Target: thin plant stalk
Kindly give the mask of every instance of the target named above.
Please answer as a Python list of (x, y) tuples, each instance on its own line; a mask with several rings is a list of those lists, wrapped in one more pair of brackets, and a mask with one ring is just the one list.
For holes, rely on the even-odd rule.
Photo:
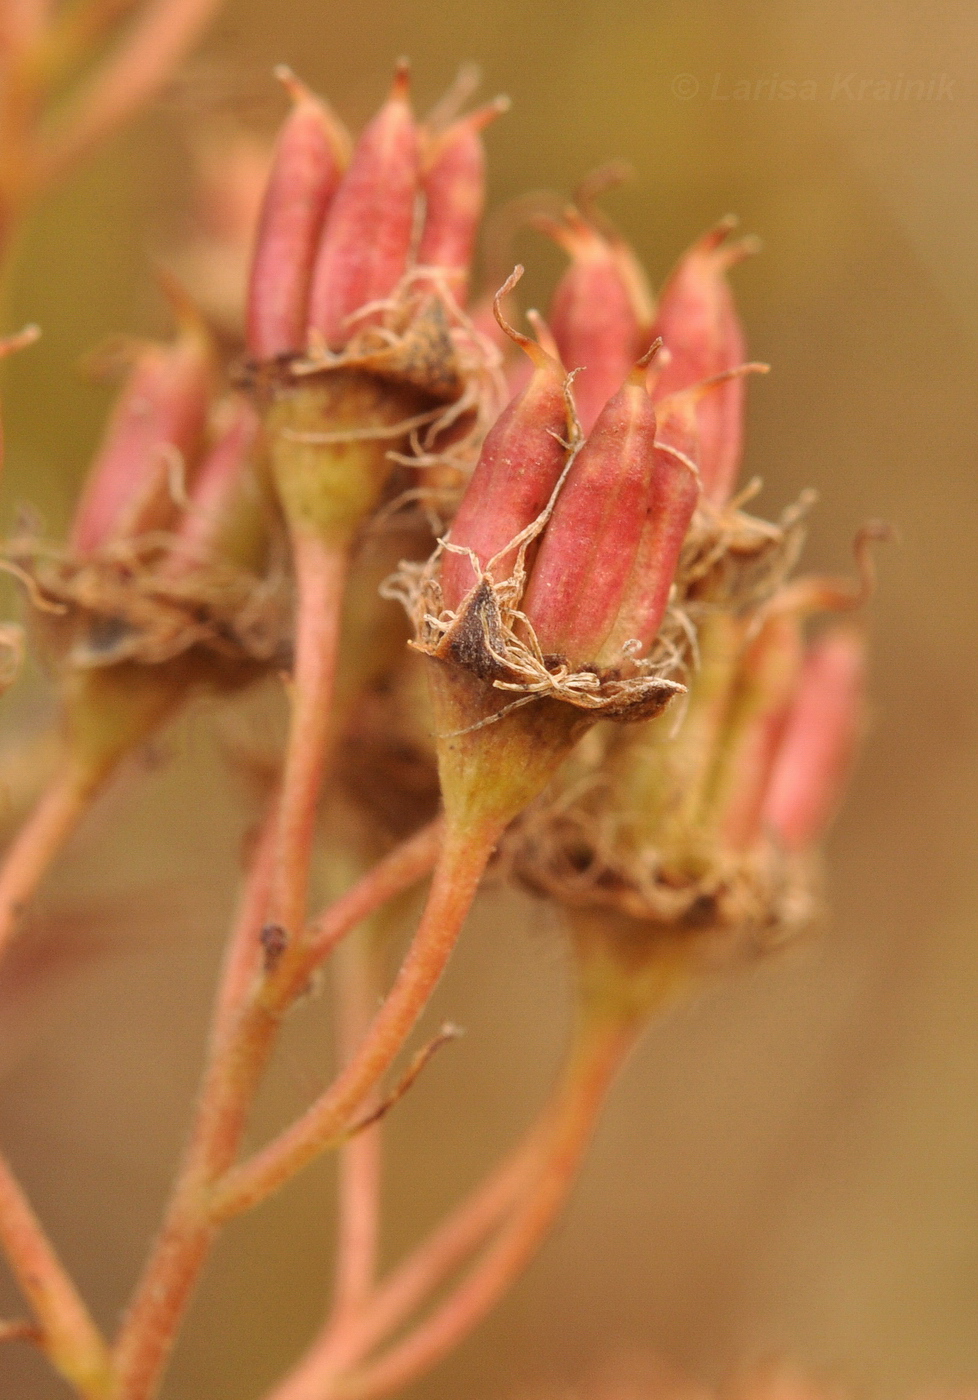
[[(252, 887), (245, 895), (231, 947), (225, 961), (224, 983), (218, 993), (215, 1029), (190, 1139), (165, 1218), (116, 1340), (114, 1357), (120, 1400), (147, 1400), (155, 1391), (189, 1298), (222, 1221), (212, 1202), (215, 1184), (229, 1170), (238, 1150), (250, 1106), (285, 1012), (341, 937), (379, 906), (423, 877), (433, 865), (440, 842), (441, 825), (436, 821), (384, 858), (313, 925), (309, 940), (274, 965), (261, 941), (261, 917), (255, 891), (265, 878), (261, 848), (252, 873)], [(235, 1007), (249, 964), (257, 967), (246, 997)], [(255, 944), (261, 947), (264, 963), (254, 953)]]
[(35, 157), (37, 187), (46, 188), (92, 150), (160, 91), (213, 17), (222, 0), (150, 0), (136, 16), (125, 35), (70, 98), (38, 142)]
[[(379, 1239), (382, 1166), (382, 1124), (380, 1120), (355, 1135), (340, 1149), (338, 1163), (337, 1243), (331, 1316), (337, 1324), (343, 1317), (355, 1314), (370, 1293), (375, 1279)], [(355, 1055), (367, 1031), (380, 995), (379, 958), (379, 932), (372, 922), (358, 929), (338, 947), (333, 963), (335, 1026), (339, 1064), (348, 1064)], [(364, 1102), (363, 1109), (367, 1115), (380, 1101), (376, 1089)]]
[(39, 1323), (39, 1343), (54, 1367), (87, 1400), (107, 1400), (111, 1393), (111, 1368), (108, 1348), (4, 1158), (0, 1157), (0, 1241), (12, 1270)]
[(355, 1055), (320, 1098), (292, 1125), (250, 1159), (230, 1170), (214, 1189), (212, 1209), (215, 1219), (227, 1219), (255, 1207), (324, 1151), (340, 1145), (366, 1097), (394, 1061), (437, 985), (456, 943), (499, 833), (494, 827), (488, 832), (447, 829), (421, 921), (392, 986)]
[(224, 1042), (245, 999), (261, 967), (262, 949), (260, 935), (268, 906), (275, 866), (278, 814), (277, 802), (273, 802), (263, 820), (251, 856), (251, 861), (220, 978), (210, 1037), (214, 1046)]
[[(640, 1032), (643, 1022), (628, 1018), (585, 1015), (557, 1095), (522, 1153), (517, 1153), (449, 1223), (449, 1230), (437, 1232), (377, 1295), (346, 1335), (341, 1332), (271, 1394), (268, 1400), (329, 1400), (342, 1396), (379, 1396), (401, 1388), (435, 1364), (480, 1322), (521, 1274), (551, 1228), (569, 1194), (612, 1081)], [(403, 1338), (370, 1364), (356, 1366), (384, 1333), (389, 1333), (423, 1294), (442, 1279), (446, 1254), (452, 1265), (474, 1236), (499, 1223), (495, 1239), (447, 1299)]]
[(268, 919), (294, 938), (304, 926), (316, 818), (326, 762), (344, 590), (350, 554), (345, 546), (331, 546), (313, 533), (296, 531), (292, 539), (298, 592), (296, 650), (291, 689), (292, 712), (282, 781), (274, 871)]
[(322, 1377), (347, 1370), (400, 1325), (479, 1248), (513, 1208), (527, 1184), (538, 1161), (541, 1139), (550, 1124), (550, 1105), (517, 1147), (403, 1260), (377, 1286), (356, 1313), (331, 1317), (299, 1363), (268, 1396), (266, 1400), (300, 1400), (304, 1395), (317, 1393)]
[(20, 918), (48, 869), (86, 812), (94, 796), (98, 781), (68, 765), (57, 774), (12, 842), (0, 865), (0, 957), (15, 934)]

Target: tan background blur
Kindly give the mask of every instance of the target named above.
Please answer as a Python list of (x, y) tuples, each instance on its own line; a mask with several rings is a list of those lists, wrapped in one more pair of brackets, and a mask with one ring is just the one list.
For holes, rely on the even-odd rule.
[[(844, 567), (852, 530), (870, 514), (898, 523), (903, 544), (884, 553), (875, 619), (875, 730), (830, 850), (831, 918), (820, 939), (773, 961), (719, 979), (650, 1034), (614, 1098), (569, 1217), (523, 1284), (475, 1339), (415, 1390), (420, 1397), (478, 1400), (571, 1387), (607, 1354), (655, 1348), (704, 1377), (744, 1357), (778, 1349), (882, 1396), (978, 1377), (978, 835), (976, 824), (978, 217), (978, 9), (964, 4), (751, 4), (626, 0), (333, 1), (230, 0), (179, 98), (143, 117), (39, 212), (23, 252), (10, 323), (38, 319), (46, 336), (7, 376), (8, 505), (28, 497), (61, 526), (107, 399), (77, 377), (76, 358), (107, 332), (161, 326), (146, 270), (186, 198), (186, 124), (226, 108), (270, 124), (281, 107), (267, 72), (287, 60), (357, 123), (379, 102), (394, 57), (411, 54), (422, 109), (467, 57), (484, 65), (486, 92), (509, 91), (515, 110), (490, 133), (493, 203), (542, 184), (565, 189), (609, 155), (631, 159), (639, 178), (608, 202), (658, 280), (691, 237), (732, 208), (767, 250), (735, 274), (752, 351), (776, 371), (752, 387), (748, 469), (766, 479), (763, 506), (774, 511), (808, 483), (821, 492), (809, 558)], [(108, 1326), (138, 1268), (185, 1125), (243, 820), (214, 743), (213, 711), (203, 706), (164, 744), (166, 762), (116, 790), (85, 829), (42, 904), (48, 915), (117, 930), (116, 953), (11, 1006), (0, 1034), (0, 1137)], [(510, 895), (484, 902), (431, 1015), (449, 1014), (469, 1029), (398, 1111), (391, 1135), (390, 1247), (403, 1247), (524, 1122), (546, 1087), (563, 1031), (564, 967), (558, 931)], [(249, 1400), (292, 1358), (319, 1316), (328, 1256), (328, 1168), (321, 1168), (227, 1236), (203, 1285), (165, 1395), (171, 1400)], [(322, 1002), (297, 1024), (261, 1113), (266, 1126), (306, 1100), (326, 1075)], [(0, 1353), (0, 1397), (46, 1400), (63, 1392), (23, 1350)], [(528, 238), (531, 290), (540, 299), (557, 262)], [(933, 80), (930, 97), (885, 101), (875, 83)], [(773, 80), (815, 84), (811, 99), (770, 94)]]

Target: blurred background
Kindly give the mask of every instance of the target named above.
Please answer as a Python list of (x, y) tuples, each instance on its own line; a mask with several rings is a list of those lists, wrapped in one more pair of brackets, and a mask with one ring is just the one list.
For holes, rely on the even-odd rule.
[[(964, 4), (720, 3), (680, 0), (417, 0), (230, 0), (171, 94), (116, 138), (35, 214), (19, 256), (7, 328), (36, 319), (45, 337), (5, 374), (5, 526), (25, 500), (61, 530), (109, 398), (78, 374), (79, 358), (112, 331), (159, 332), (166, 324), (150, 275), (154, 260), (189, 236), (194, 135), (229, 125), (267, 134), (285, 107), (269, 70), (287, 61), (355, 126), (378, 105), (397, 55), (411, 55), (420, 110), (436, 99), (465, 58), (483, 66), (485, 95), (508, 91), (514, 110), (488, 133), (493, 205), (541, 185), (565, 190), (613, 155), (632, 162), (637, 178), (605, 201), (659, 282), (690, 239), (732, 209), (765, 250), (734, 273), (751, 352), (775, 371), (751, 387), (747, 470), (764, 478), (761, 513), (775, 513), (808, 484), (819, 491), (808, 562), (844, 569), (854, 528), (871, 515), (894, 521), (902, 541), (883, 552), (874, 607), (874, 725), (855, 784), (828, 848), (829, 915), (816, 937), (774, 959), (718, 976), (649, 1033), (614, 1095), (569, 1215), (528, 1276), (482, 1331), (411, 1393), (429, 1400), (575, 1394), (606, 1359), (653, 1353), (708, 1381), (745, 1359), (780, 1353), (877, 1397), (978, 1380), (978, 823), (976, 816), (978, 365), (978, 9)], [(46, 889), (0, 1020), (0, 1138), (105, 1325), (111, 1326), (137, 1272), (181, 1142), (200, 1058), (208, 1003), (250, 813), (223, 757), (226, 720), (202, 703), (100, 804)], [(546, 1090), (563, 1041), (566, 971), (559, 927), (528, 900), (500, 891), (484, 897), (429, 1017), (458, 1020), (469, 1033), (436, 1062), (391, 1121), (387, 1248), (402, 1250), (521, 1128)], [(168, 1400), (249, 1400), (292, 1359), (320, 1317), (329, 1264), (330, 1168), (325, 1164), (227, 1234), (202, 1286), (165, 1392)], [(297, 1016), (260, 1109), (256, 1135), (307, 1101), (328, 1075), (324, 1002)], [(50, 1400), (64, 1392), (24, 1348), (0, 1351), (0, 1395)], [(544, 301), (559, 259), (529, 235), (516, 249), (528, 265), (528, 300)], [(43, 719), (47, 692), (35, 681), (3, 701), (15, 734)], [(106, 955), (74, 965), (64, 930)], [(20, 1310), (5, 1282), (0, 1314)]]

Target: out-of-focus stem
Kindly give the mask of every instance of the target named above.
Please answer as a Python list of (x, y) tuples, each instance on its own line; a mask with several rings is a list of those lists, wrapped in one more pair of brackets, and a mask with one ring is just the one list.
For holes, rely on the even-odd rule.
[[(340, 1149), (338, 1165), (338, 1221), (332, 1314), (336, 1320), (356, 1311), (368, 1295), (375, 1277), (378, 1244), (382, 1158), (382, 1126), (379, 1121), (355, 1135)], [(353, 1059), (366, 1033), (380, 996), (378, 930), (367, 924), (340, 945), (333, 962), (335, 1026), (339, 1064), (347, 1064)], [(363, 1109), (368, 1113), (377, 1103), (376, 1089), (364, 1102)]]
[(168, 669), (125, 664), (70, 674), (65, 684), (66, 751), (63, 765), (9, 847), (0, 866), (0, 955), (15, 933), (18, 919), (49, 867), (88, 808), (124, 758), (169, 718), (188, 693), (189, 674), (176, 662)]
[(27, 1319), (5, 1319), (0, 1322), (0, 1343), (17, 1340), (22, 1340), (30, 1342), (43, 1348), (43, 1333), (40, 1327)]
[(225, 981), (218, 995), (218, 1016), (191, 1137), (166, 1216), (128, 1310), (114, 1350), (119, 1400), (146, 1400), (154, 1394), (189, 1298), (219, 1227), (212, 1200), (214, 1183), (230, 1168), (238, 1149), (251, 1101), (274, 1042), (283, 1014), (340, 938), (376, 908), (423, 877), (433, 864), (439, 843), (440, 823), (434, 823), (390, 854), (319, 918), (308, 941), (285, 950), (276, 966), (266, 957), (264, 969), (259, 965), (242, 1002), (237, 1003), (251, 955), (245, 945), (260, 932), (254, 921), (263, 875), (256, 870), (263, 857), (259, 850), (253, 888), (245, 894), (233, 946), (225, 962)]
[(348, 549), (341, 545), (331, 545), (312, 532), (296, 531), (292, 539), (298, 592), (296, 650), (291, 693), (292, 710), (279, 805), (275, 863), (268, 919), (294, 938), (304, 926), (313, 838), (326, 758), (345, 579), (348, 566)]
[(138, 0), (76, 0), (76, 3), (63, 7), (56, 15), (41, 43), (34, 63), (47, 85), (65, 75), (72, 66), (84, 59), (107, 31), (136, 7)]
[[(559, 1088), (520, 1147), (384, 1282), (358, 1314), (323, 1334), (301, 1363), (269, 1396), (267, 1400), (331, 1400), (335, 1397), (382, 1395), (401, 1387), (432, 1366), (458, 1343), (492, 1308), (529, 1262), (566, 1200), (613, 1077), (638, 1036), (643, 1022), (635, 1017), (585, 1013)], [(445, 1302), (373, 1363), (357, 1366), (498, 1227), (496, 1238)]]
[(265, 1199), (323, 1151), (339, 1145), (355, 1113), (396, 1057), (437, 984), (451, 954), (499, 832), (495, 830), (449, 829), (446, 833), (421, 922), (392, 987), (353, 1059), (343, 1069), (328, 1090), (289, 1128), (249, 1160), (232, 1169), (216, 1187), (212, 1203), (213, 1217), (222, 1220), (244, 1212)]
[(570, 1192), (612, 1080), (640, 1032), (642, 1023), (630, 1020), (585, 1018), (556, 1106), (553, 1129), (535, 1180), (492, 1244), (450, 1296), (412, 1332), (375, 1361), (316, 1391), (318, 1400), (333, 1396), (363, 1400), (398, 1390), (441, 1360), (488, 1314), (529, 1263), (558, 1216)]
[(15, 934), (21, 916), (47, 870), (86, 811), (99, 784), (99, 775), (68, 765), (57, 774), (12, 842), (0, 866), (0, 956)]
[(211, 1031), (212, 1052), (225, 1041), (260, 969), (263, 951), (260, 936), (268, 907), (273, 878), (278, 816), (277, 804), (273, 803), (264, 817), (251, 857), (251, 861), (228, 946), (219, 983)]
[(54, 1367), (87, 1400), (105, 1400), (111, 1393), (111, 1372), (108, 1348), (6, 1162), (0, 1157), (0, 1241), (12, 1269), (40, 1324), (40, 1344)]
[(34, 154), (37, 186), (47, 187), (159, 91), (203, 31), (220, 4), (220, 0), (148, 0), (117, 47), (101, 63), (57, 115), (54, 128), (41, 139)]
[(409, 837), (381, 860), (345, 894), (331, 904), (313, 923), (296, 955), (295, 964), (283, 963), (282, 971), (286, 985), (280, 996), (291, 995), (331, 953), (345, 933), (387, 902), (412, 886), (429, 873), (436, 863), (444, 836), (444, 820), (440, 816)]
[(302, 1360), (268, 1396), (266, 1400), (302, 1400), (309, 1396), (318, 1396), (326, 1379), (348, 1369), (387, 1336), (480, 1247), (518, 1200), (538, 1160), (541, 1138), (550, 1121), (550, 1105), (516, 1149), (487, 1176), (454, 1211), (385, 1278), (356, 1313), (330, 1319)]

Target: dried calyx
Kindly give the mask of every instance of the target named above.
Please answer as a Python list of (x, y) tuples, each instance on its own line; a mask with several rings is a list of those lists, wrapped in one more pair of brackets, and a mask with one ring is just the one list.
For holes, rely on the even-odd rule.
[(156, 666), (185, 657), (209, 680), (232, 684), (279, 660), (287, 643), (287, 594), (281, 574), (268, 573), (271, 516), (256, 464), (258, 422), (247, 400), (233, 394), (215, 402), (216, 366), (214, 350), (200, 317), (178, 289), (169, 288), (178, 316), (178, 335), (168, 344), (148, 343), (138, 346), (92, 466), (65, 546), (53, 546), (26, 529), (7, 543), (7, 557), (28, 576), (34, 626), (50, 659), (59, 666), (80, 670), (103, 669), (127, 662)]
[[(806, 642), (804, 623), (822, 612), (858, 610), (868, 597), (867, 546), (884, 532), (871, 525), (856, 540), (862, 568), (858, 582), (803, 578), (755, 594), (752, 606), (741, 592), (738, 607), (699, 605), (688, 594), (684, 606), (695, 625), (696, 652), (688, 654), (688, 693), (682, 712), (630, 729), (599, 728), (579, 747), (542, 798), (525, 812), (506, 837), (502, 860), (512, 876), (527, 887), (564, 905), (574, 924), (590, 931), (603, 925), (614, 941), (653, 949), (679, 942), (697, 959), (713, 960), (774, 947), (810, 922), (817, 907), (817, 846), (840, 800), (864, 724), (865, 637), (854, 623), (829, 623)], [(790, 556), (797, 548), (797, 524), (780, 543)]]

